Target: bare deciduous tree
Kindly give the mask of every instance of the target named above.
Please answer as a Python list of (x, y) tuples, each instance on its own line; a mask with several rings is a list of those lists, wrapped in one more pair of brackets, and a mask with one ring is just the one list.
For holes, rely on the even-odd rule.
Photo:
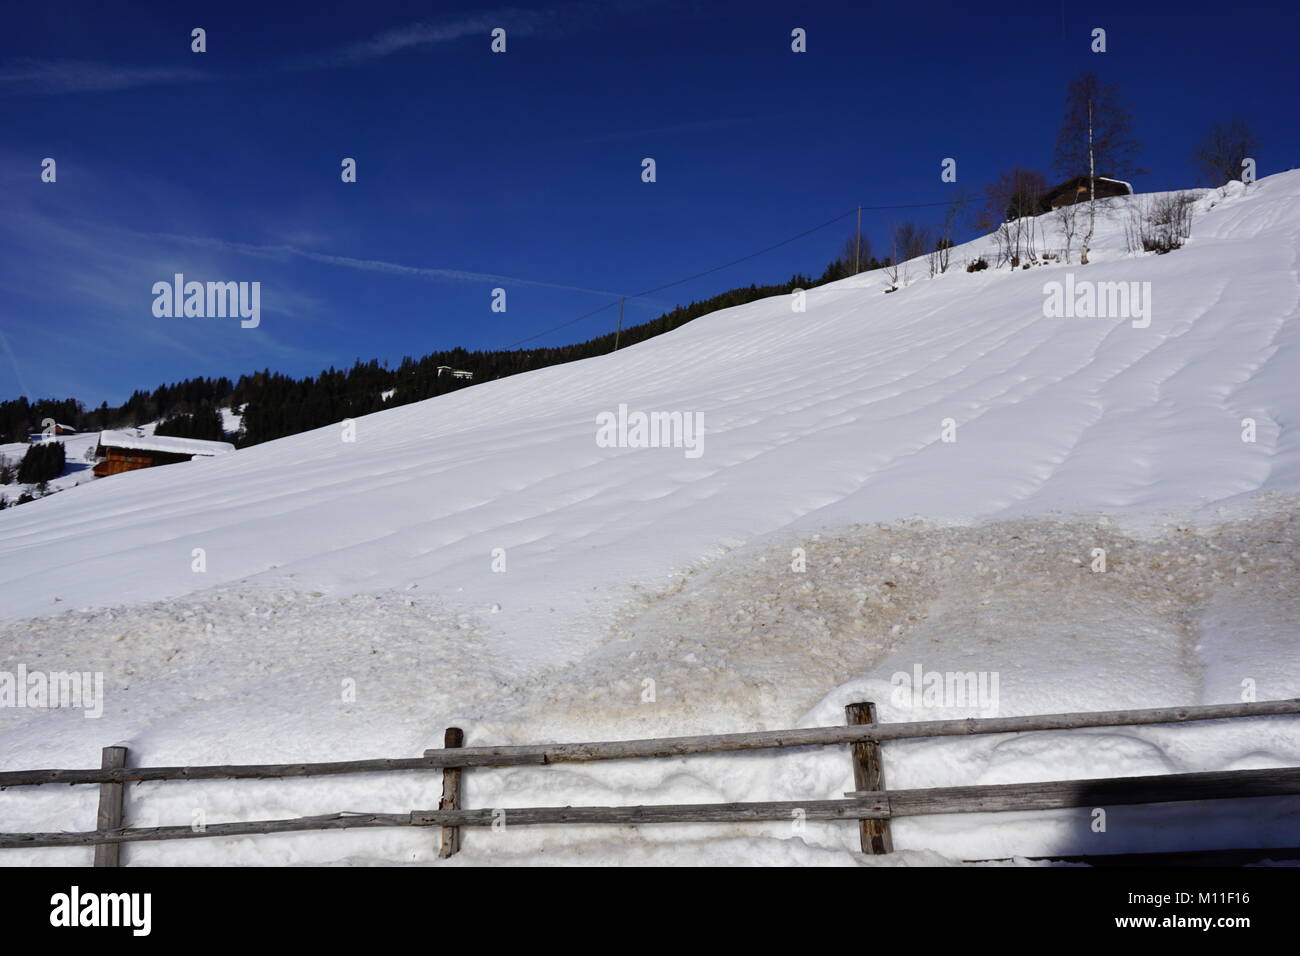
[(1146, 251), (1162, 254), (1181, 248), (1190, 235), (1196, 195), (1188, 191), (1154, 196), (1144, 196), (1129, 205), (1125, 229), (1126, 242), (1130, 252)]
[(1014, 166), (999, 174), (995, 180), (984, 187), (985, 201), (975, 220), (976, 228), (986, 232), (995, 230), (1002, 222), (1036, 214), (1038, 210), (1039, 197), (1047, 190), (1047, 180), (1041, 172)]
[(1074, 78), (1067, 87), (1064, 116), (1058, 133), (1055, 151), (1055, 169), (1062, 177), (1067, 178), (1083, 175), (1127, 176), (1143, 172), (1134, 165), (1140, 146), (1132, 131), (1132, 113), (1122, 99), (1116, 84), (1105, 84), (1095, 72), (1085, 71)]
[(1079, 208), (1077, 204), (1070, 203), (1058, 207), (1054, 212), (1055, 219), (1060, 229), (1065, 242), (1064, 251), (1065, 263), (1070, 263), (1073, 240), (1076, 234), (1078, 223), (1078, 212)]
[(939, 229), (939, 236), (930, 257), (930, 275), (947, 272), (950, 260), (950, 251), (954, 244), (953, 237), (961, 211), (969, 204), (970, 198), (964, 189), (958, 191), (946, 208), (944, 218)]
[(847, 275), (853, 275), (873, 268), (872, 246), (869, 239), (865, 236), (850, 235), (845, 241), (839, 257), (843, 272)]
[(1141, 172), (1134, 164), (1139, 145), (1132, 132), (1132, 117), (1115, 84), (1105, 84), (1095, 72), (1083, 71), (1067, 87), (1064, 118), (1057, 137), (1055, 160), (1057, 171), (1067, 178), (1086, 174), (1089, 181), (1089, 205), (1087, 226), (1081, 243), (1080, 262), (1086, 264), (1094, 230), (1096, 213), (1095, 180), (1098, 175), (1123, 176)]
[(885, 291), (890, 292), (894, 291), (898, 288), (900, 275), (901, 266), (896, 239), (892, 241), (893, 250), (893, 255), (886, 258), (883, 269), (891, 287)]
[(948, 267), (951, 249), (953, 244), (950, 239), (940, 237), (936, 242), (934, 249), (927, 256), (930, 277), (946, 272)]
[(1004, 221), (993, 233), (993, 237), (997, 253), (997, 257), (994, 267), (1000, 267), (1003, 263), (1012, 261), (1012, 240), (1010, 224)]
[(1194, 152), (1193, 161), (1197, 168), (1212, 185), (1219, 185), (1224, 182), (1241, 179), (1243, 160), (1257, 151), (1259, 142), (1249, 124), (1241, 119), (1234, 119), (1226, 123), (1215, 123), (1208, 131)]
[(1047, 188), (1046, 178), (1039, 172), (1018, 167), (1013, 167), (1000, 174), (996, 180), (984, 187), (985, 201), (980, 221), (985, 229), (994, 231), (994, 240), (998, 250), (998, 265), (1009, 263), (1013, 269), (1020, 265), (1023, 259), (1036, 260), (1037, 223), (1035, 217), (1039, 211), (1040, 198)]
[(909, 221), (896, 226), (894, 237), (898, 252), (904, 261), (921, 257), (926, 254), (931, 244), (931, 237), (928, 229)]

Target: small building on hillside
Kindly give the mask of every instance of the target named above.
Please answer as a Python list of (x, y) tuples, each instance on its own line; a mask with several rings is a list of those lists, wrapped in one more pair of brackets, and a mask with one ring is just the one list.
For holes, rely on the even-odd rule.
[[(1040, 213), (1046, 213), (1064, 206), (1088, 201), (1090, 195), (1089, 176), (1083, 175), (1073, 178), (1040, 195), (1038, 201)], [(1134, 194), (1130, 183), (1109, 177), (1097, 176), (1091, 191), (1097, 199), (1109, 198)]]
[(76, 429), (70, 426), (56, 423), (50, 431), (43, 431), (29, 434), (29, 443), (36, 444), (55, 436), (64, 436), (75, 435), (78, 433)]
[(440, 377), (446, 372), (452, 378), (469, 380), (473, 379), (473, 371), (456, 370), (448, 366), (437, 366), (437, 376)]
[(235, 450), (234, 444), (226, 442), (166, 436), (147, 435), (142, 431), (136, 430), (107, 430), (101, 432), (95, 451), (97, 463), (92, 471), (97, 478), (138, 469), (224, 454)]

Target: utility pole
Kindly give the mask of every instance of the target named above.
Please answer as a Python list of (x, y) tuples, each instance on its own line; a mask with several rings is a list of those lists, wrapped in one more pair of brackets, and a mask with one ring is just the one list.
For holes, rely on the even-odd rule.
[(855, 251), (855, 275), (860, 272), (860, 257), (861, 223), (861, 212), (862, 208), (860, 205), (857, 210), (857, 221)]
[(619, 339), (621, 335), (621, 327), (623, 319), (623, 313), (625, 298), (625, 296), (620, 298), (620, 305), (618, 325), (616, 332), (616, 337), (613, 351), (617, 351), (618, 347)]

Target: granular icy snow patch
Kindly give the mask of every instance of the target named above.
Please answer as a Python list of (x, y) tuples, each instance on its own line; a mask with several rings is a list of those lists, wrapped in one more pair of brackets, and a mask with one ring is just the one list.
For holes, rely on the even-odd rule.
[[(1293, 653), (1298, 549), (1293, 509), (1285, 506), (1213, 525), (1122, 528), (1107, 518), (1017, 519), (956, 527), (915, 522), (853, 526), (754, 542), (630, 602), (596, 649), (570, 665), (537, 669), (492, 652), (492, 616), (470, 614), (412, 591), (337, 598), (248, 587), (211, 589), (180, 600), (13, 622), (0, 629), (0, 669), (102, 670), (107, 685), (104, 717), (89, 721), (76, 711), (0, 710), (0, 760), (6, 768), (97, 765), (99, 747), (123, 741), (142, 764), (249, 763), (412, 756), (440, 743), (443, 727), (463, 726), (471, 744), (590, 740), (842, 724), (846, 703), (873, 699), (884, 722), (1237, 701), (1250, 685), (1260, 699), (1300, 694), (1300, 656)], [(1300, 765), (1300, 733), (1293, 718), (1191, 724), (889, 742), (884, 746), (888, 787), (907, 788)], [(1300, 822), (1294, 801), (1280, 799), (1151, 808), (1109, 808), (1102, 832), (1090, 810), (910, 818), (892, 824), (899, 864), (1016, 856), (1293, 844)], [(508, 807), (836, 798), (853, 787), (848, 751), (839, 747), (636, 761), (470, 770), (465, 775), (465, 805)], [(763, 824), (513, 828), (467, 831), (461, 863), (875, 863), (857, 854), (854, 826), (791, 820)], [(140, 826), (280, 818), (341, 811), (403, 812), (437, 806), (440, 774), (416, 772), (294, 780), (155, 783), (128, 787), (128, 820)], [(126, 856), (133, 863), (434, 863), (437, 837), (430, 829), (365, 831), (131, 845)], [(95, 787), (42, 787), (0, 793), (8, 831), (82, 829), (94, 821)], [(898, 678), (921, 672), (997, 675), (995, 699), (958, 702), (899, 693)], [(6, 863), (83, 863), (86, 850), (6, 851)]]

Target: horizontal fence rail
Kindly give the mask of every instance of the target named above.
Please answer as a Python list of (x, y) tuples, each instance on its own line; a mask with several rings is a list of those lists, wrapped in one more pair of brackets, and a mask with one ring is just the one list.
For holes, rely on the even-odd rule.
[(583, 762), (600, 760), (678, 756), (793, 747), (847, 744), (863, 741), (880, 742), (901, 739), (1075, 729), (1093, 727), (1174, 723), (1239, 717), (1300, 714), (1300, 698), (1262, 702), (1081, 713), (857, 725), (602, 742), (466, 748), (453, 753), (443, 750), (427, 750), (426, 759), (451, 760), (460, 754), (491, 767), (495, 759), (542, 763)]
[[(448, 857), (460, 848), (460, 827), (574, 824), (733, 823), (792, 820), (858, 821), (863, 853), (891, 853), (890, 819), (915, 815), (1017, 811), (1300, 795), (1300, 767), (901, 790), (886, 789), (879, 744), (889, 740), (1177, 723), (1218, 719), (1299, 715), (1300, 698), (1246, 703), (882, 724), (875, 721), (875, 706), (867, 701), (846, 707), (846, 726), (594, 742), (476, 747), (464, 747), (462, 731), (448, 727), (443, 748), (427, 750), (423, 757), (282, 764), (126, 768), (126, 747), (105, 747), (101, 769), (0, 771), (0, 788), (52, 784), (99, 784), (100, 800), (96, 831), (84, 832), (0, 833), (0, 848), (94, 846), (96, 866), (119, 866), (120, 847), (125, 843), (364, 828), (440, 827), (439, 856)], [(463, 808), (460, 783), (465, 767), (497, 768), (622, 759), (678, 757), (703, 754), (851, 744), (855, 789), (840, 799), (792, 801), (592, 807)], [(123, 815), (123, 790), (126, 783), (151, 781), (296, 778), (325, 775), (442, 769), (444, 789), (438, 809), (393, 813), (337, 813), (295, 818), (189, 826), (127, 827)]]
[(490, 827), (496, 825), (706, 823), (789, 821), (796, 812), (813, 821), (881, 819), (921, 815), (1039, 810), (1295, 795), (1300, 793), (1300, 767), (1259, 770), (1229, 771), (849, 793), (845, 799), (670, 805), (494, 808), (377, 813), (331, 814), (293, 819), (211, 824), (199, 831), (183, 826), (123, 829), (113, 832), (0, 834), (0, 848), (71, 846), (339, 829), (389, 827)]
[(1300, 714), (1300, 698), (1273, 701), (1060, 714), (840, 726), (615, 741), (429, 749), (420, 758), (387, 758), (311, 763), (6, 771), (0, 772), (0, 788), (49, 784), (97, 784), (170, 780), (267, 779), (342, 774), (472, 767), (511, 767), (554, 763), (677, 756), (917, 738), (1176, 723), (1216, 719)]
[[(0, 788), (49, 784), (91, 784), (187, 780), (252, 779), (296, 778), (339, 774), (440, 769), (450, 765), (447, 761), (425, 758), (381, 758), (347, 761), (286, 764), (149, 767), (91, 770), (73, 770), (61, 769), (0, 772)], [(513, 765), (507, 761), (495, 766)], [(518, 761), (518, 763), (533, 763), (541, 761)]]

